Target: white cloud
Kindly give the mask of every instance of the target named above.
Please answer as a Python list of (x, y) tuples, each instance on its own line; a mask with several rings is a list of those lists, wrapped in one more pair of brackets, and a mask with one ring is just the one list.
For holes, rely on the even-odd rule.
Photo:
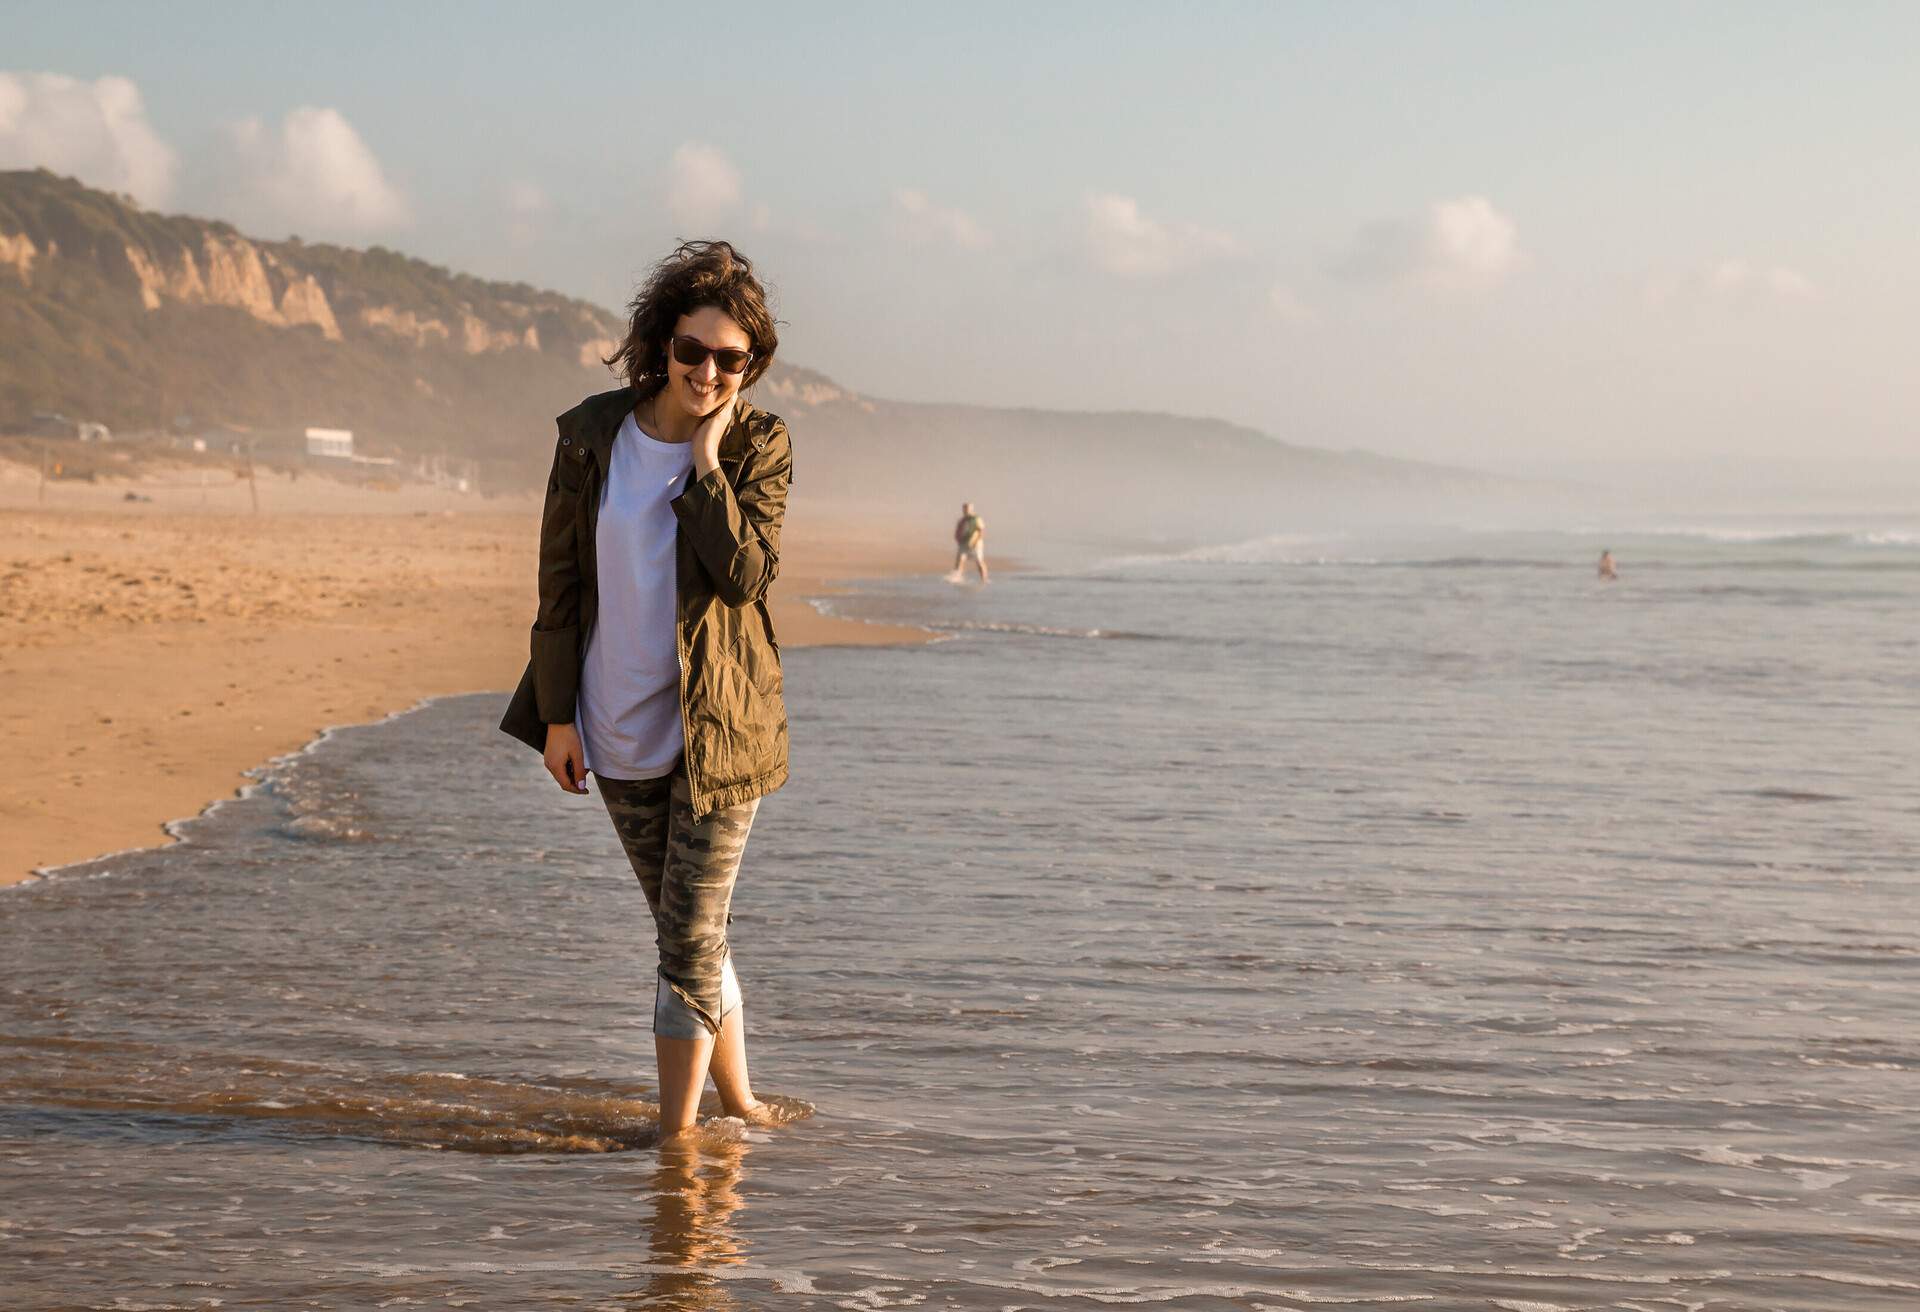
[(44, 167), (76, 177), (93, 186), (130, 194), (147, 207), (163, 206), (171, 195), (177, 155), (149, 125), (138, 86), (126, 78), (107, 76), (90, 83), (59, 74), (0, 72), (0, 168)]
[(1455, 290), (1494, 283), (1524, 264), (1515, 222), (1483, 196), (1467, 196), (1433, 202), (1420, 217), (1379, 221), (1363, 227), (1334, 266), (1335, 272), (1355, 281), (1412, 284), (1435, 290)]
[(1723, 259), (1678, 278), (1653, 279), (1645, 289), (1645, 301), (1656, 309), (1680, 301), (1713, 302), (1742, 306), (1811, 300), (1819, 294), (1815, 282), (1805, 274), (1785, 266), (1757, 267), (1737, 259)]
[(938, 206), (922, 191), (901, 188), (893, 193), (893, 213), (900, 231), (910, 240), (922, 242), (945, 242), (969, 250), (984, 249), (992, 244), (991, 234), (971, 216), (958, 209)]
[(1313, 309), (1286, 285), (1277, 282), (1270, 287), (1268, 295), (1268, 307), (1275, 317), (1283, 322), (1298, 325), (1312, 322), (1316, 317)]
[(735, 216), (741, 208), (743, 199), (742, 177), (738, 169), (721, 150), (701, 143), (688, 141), (675, 151), (669, 169), (667, 200), (669, 211), (682, 228), (697, 229), (721, 223)]
[(289, 111), (275, 132), (256, 117), (232, 126), (229, 133), (234, 152), (221, 177), (223, 209), (234, 209), (248, 222), (306, 232), (360, 232), (404, 225), (411, 220), (410, 208), (401, 193), (389, 183), (378, 160), (345, 117), (333, 108), (305, 106)]
[(1149, 277), (1164, 274), (1185, 266), (1232, 254), (1237, 246), (1229, 235), (1194, 225), (1161, 223), (1142, 214), (1135, 199), (1111, 194), (1090, 194), (1085, 198), (1083, 216), (1086, 253), (1095, 266), (1122, 277)]

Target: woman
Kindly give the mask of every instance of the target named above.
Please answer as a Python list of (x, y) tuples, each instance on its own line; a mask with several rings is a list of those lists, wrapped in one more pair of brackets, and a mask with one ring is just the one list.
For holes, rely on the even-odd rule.
[(727, 1114), (766, 1124), (774, 1114), (752, 1094), (746, 1059), (744, 1010), (726, 939), (735, 877), (759, 800), (788, 778), (788, 740), (780, 662), (764, 595), (775, 576), (792, 461), (784, 422), (739, 398), (767, 371), (778, 344), (775, 326), (750, 262), (725, 241), (685, 243), (656, 267), (631, 303), (628, 336), (610, 359), (630, 386), (589, 398), (559, 418), (557, 445), (542, 515), (538, 606), (530, 663), (501, 728), (543, 752), (546, 767), (561, 789), (582, 794), (590, 772), (653, 912), (659, 952), (654, 1021), (663, 1139), (691, 1129), (709, 1072)]

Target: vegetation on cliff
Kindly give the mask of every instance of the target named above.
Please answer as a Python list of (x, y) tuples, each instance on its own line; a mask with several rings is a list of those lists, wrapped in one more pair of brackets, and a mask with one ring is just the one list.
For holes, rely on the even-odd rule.
[[(134, 203), (43, 171), (0, 173), (0, 431), (45, 410), (107, 423), (123, 434), (241, 430), (264, 448), (293, 449), (306, 426), (352, 429), (361, 453), (474, 460), (484, 487), (529, 486), (544, 478), (552, 453), (552, 417), (588, 393), (616, 385), (601, 361), (624, 325), (608, 309), (522, 284), (483, 281), (386, 249), (251, 240), (222, 222), (146, 213)], [(932, 523), (967, 499), (993, 505), (996, 525), (1025, 521), (1045, 531), (1158, 536), (1262, 530), (1285, 516), (1343, 516), (1367, 506), (1427, 505), (1435, 496), (1474, 497), (1488, 492), (1487, 479), (1462, 471), (1284, 443), (1232, 423), (1162, 414), (1069, 412), (919, 404), (864, 398), (811, 371), (780, 361), (758, 386), (755, 402), (786, 417), (796, 439), (796, 497)]]
[(235, 428), (285, 443), (310, 425), (353, 429), (361, 451), (409, 454), (445, 451), (476, 460), (498, 481), (525, 482), (540, 459), (552, 416), (588, 391), (611, 384), (600, 360), (619, 322), (602, 308), (522, 284), (485, 282), (389, 250), (250, 240), (223, 222), (147, 213), (133, 203), (43, 171), (0, 173), (0, 425), (20, 426), (44, 410), (106, 422), (122, 433)]

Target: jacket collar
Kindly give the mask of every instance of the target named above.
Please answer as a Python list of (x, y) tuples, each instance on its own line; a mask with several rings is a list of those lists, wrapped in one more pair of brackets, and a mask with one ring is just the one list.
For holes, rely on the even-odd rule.
[(591, 396), (558, 417), (556, 423), (560, 435), (592, 453), (601, 469), (605, 470), (611, 448), (626, 414), (633, 408), (638, 396), (633, 388), (625, 387)]
[[(591, 452), (601, 470), (607, 469), (612, 446), (628, 413), (632, 411), (638, 400), (638, 392), (630, 386), (590, 396), (556, 420), (560, 435), (582, 445)], [(724, 459), (738, 459), (749, 444), (760, 450), (765, 444), (765, 425), (755, 422), (764, 413), (744, 401), (738, 405), (733, 421), (721, 441), (719, 454)]]

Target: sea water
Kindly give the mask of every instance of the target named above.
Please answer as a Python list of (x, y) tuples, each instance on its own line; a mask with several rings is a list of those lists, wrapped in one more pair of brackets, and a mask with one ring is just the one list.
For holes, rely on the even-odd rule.
[[(746, 992), (755, 1087), (803, 1119), (770, 1131), (717, 1120), (683, 1150), (653, 1147), (651, 924), (598, 800), (560, 794), (531, 753), (495, 732), (502, 697), (457, 697), (325, 738), (263, 771), (258, 789), (180, 827), (179, 845), (87, 863), (0, 896), (0, 1302), (7, 1307), (1016, 1308), (1902, 1309), (1920, 1302), (1920, 539), (1908, 522), (1675, 526), (1638, 531), (1293, 539), (1106, 556), (957, 587), (933, 578), (875, 584), (832, 604), (853, 617), (926, 623), (946, 638), (927, 647), (789, 651), (794, 780), (762, 806), (737, 891), (732, 941)], [(1620, 560), (1617, 583), (1593, 575), (1602, 545)]]

